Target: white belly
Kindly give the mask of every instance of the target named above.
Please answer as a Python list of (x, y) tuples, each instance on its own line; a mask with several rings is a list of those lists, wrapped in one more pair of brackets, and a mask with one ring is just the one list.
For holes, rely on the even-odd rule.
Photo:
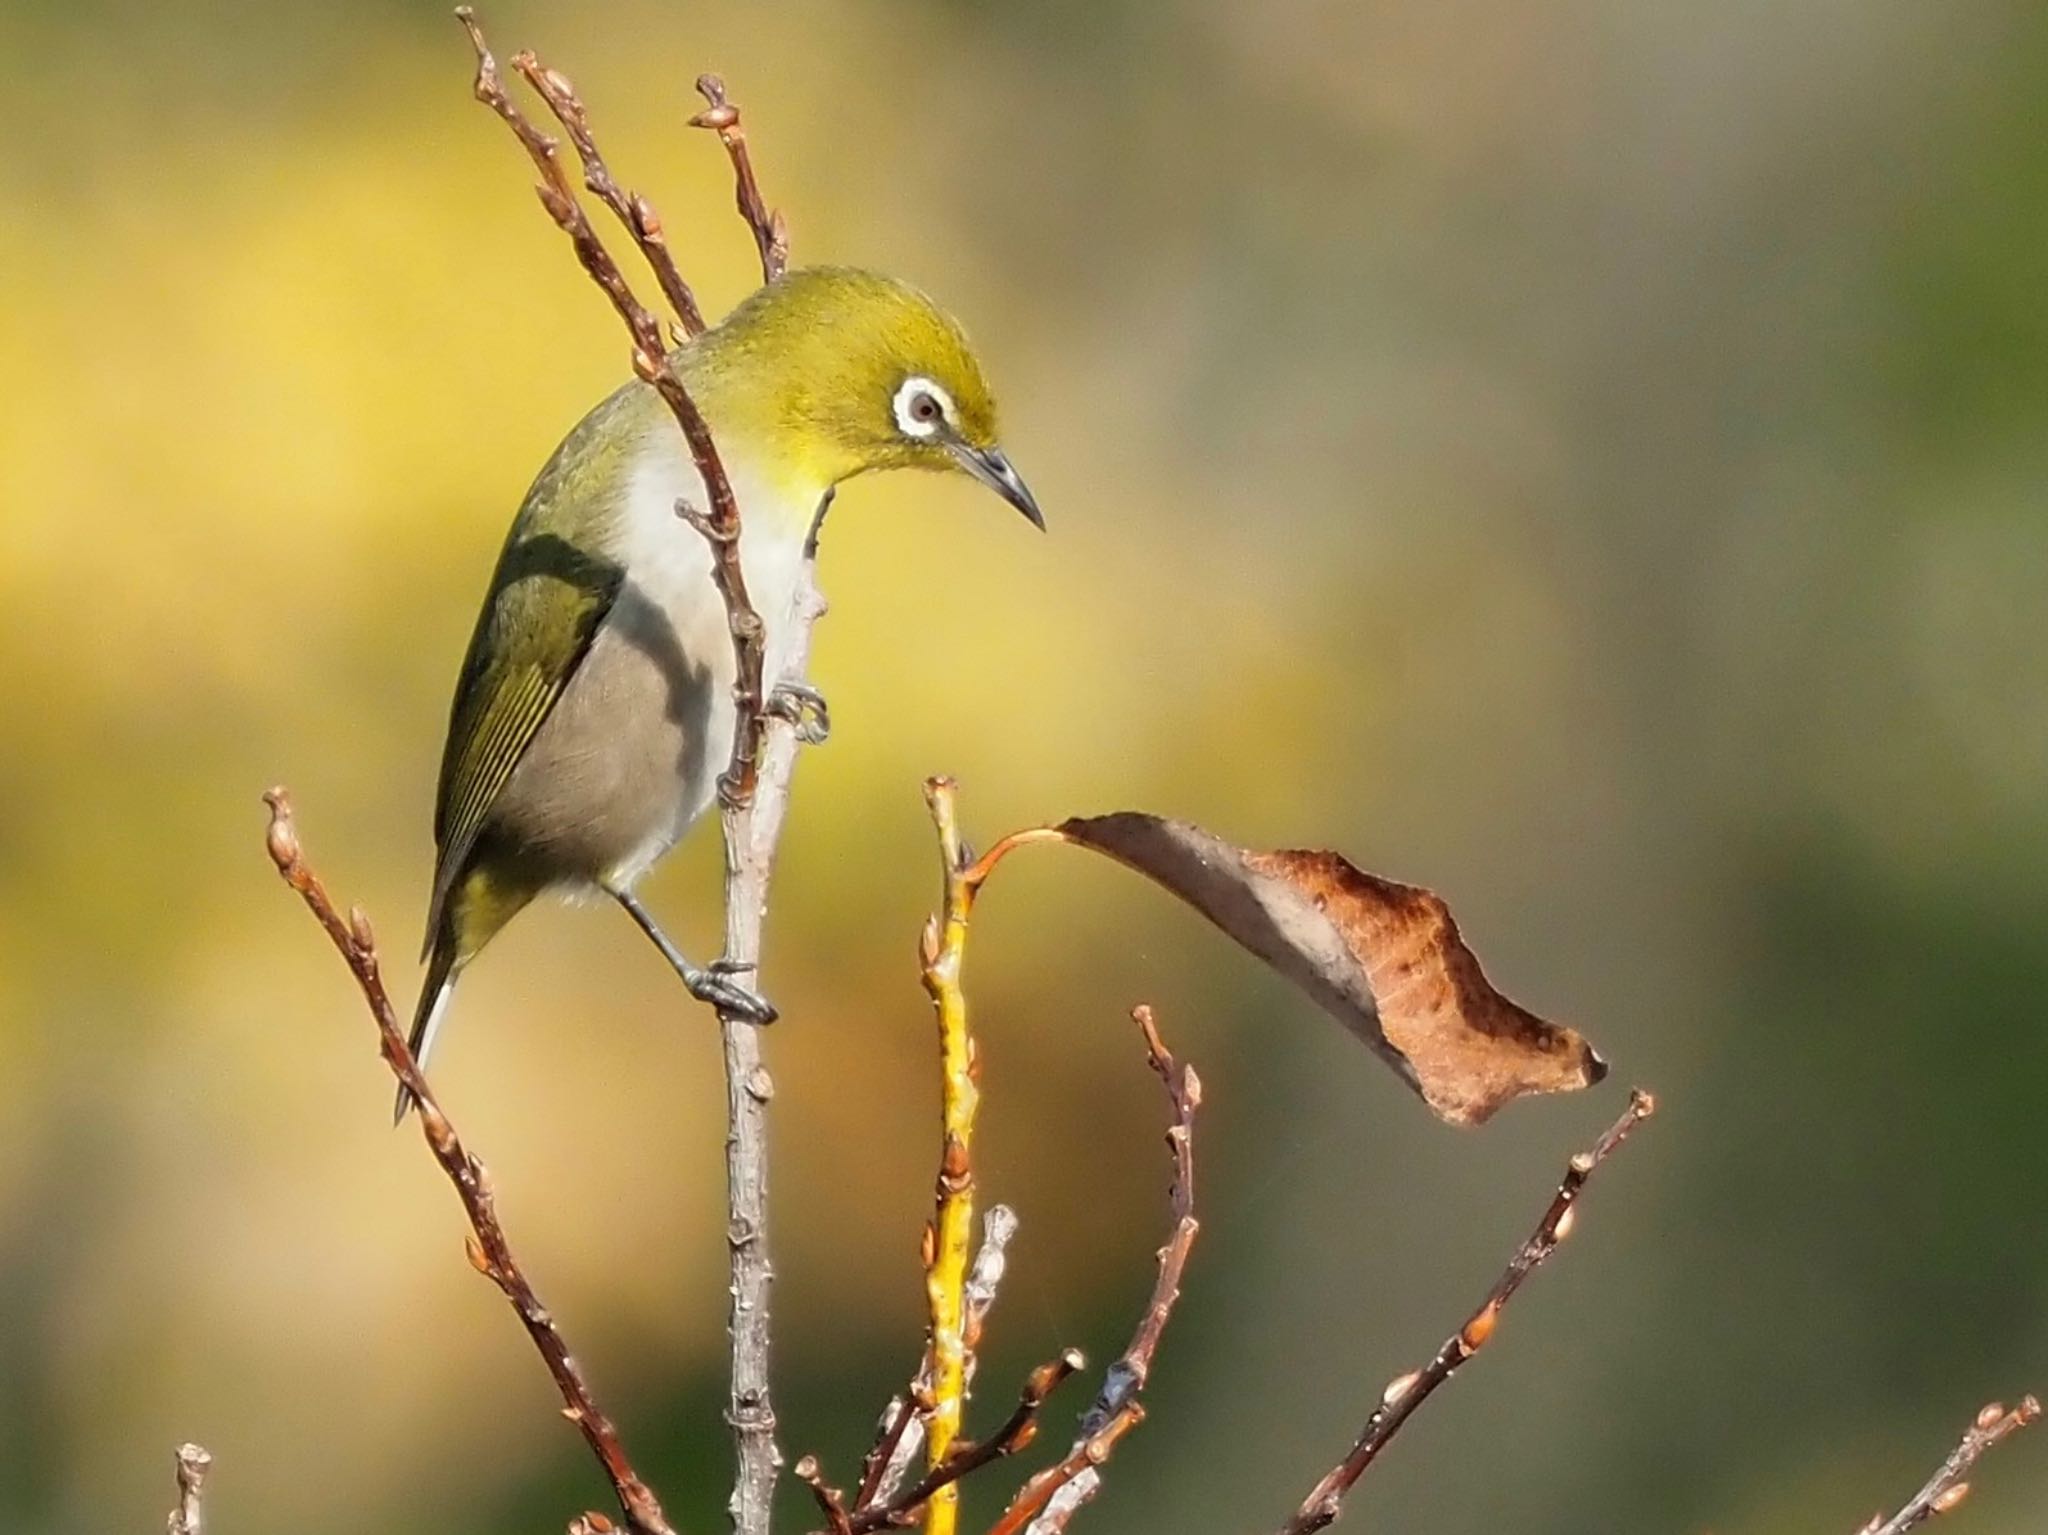
[[(702, 508), (709, 503), (680, 435), (666, 435), (637, 468), (614, 555), (626, 572), (626, 585), (585, 668), (597, 661), (596, 691), (621, 693), (604, 724), (631, 740), (619, 805), (636, 833), (605, 869), (605, 885), (630, 889), (714, 802), (718, 778), (730, 764), (735, 722), (732, 695), (736, 666), (726, 607), (712, 578), (709, 543), (673, 510), (681, 497)], [(741, 556), (750, 600), (764, 622), (764, 680), (770, 690), (782, 680), (793, 633), (792, 610), (805, 540), (823, 491), (790, 493), (736, 462), (727, 462), (742, 520)], [(658, 694), (624, 676), (605, 675), (651, 668), (661, 674)]]

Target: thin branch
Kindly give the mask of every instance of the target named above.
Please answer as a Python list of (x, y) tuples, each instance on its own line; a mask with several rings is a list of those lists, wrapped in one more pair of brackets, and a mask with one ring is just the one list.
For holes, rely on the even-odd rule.
[(568, 134), (584, 170), (584, 186), (614, 213), (641, 251), (686, 335), (697, 335), (707, 328), (695, 296), (677, 267), (659, 215), (645, 197), (621, 188), (612, 176), (596, 144), (585, 109), (567, 76), (543, 65), (530, 50), (515, 55), (511, 63), (541, 97)]
[[(765, 621), (751, 601), (740, 557), (740, 511), (710, 431), (679, 376), (652, 315), (638, 302), (594, 232), (569, 186), (553, 140), (533, 127), (506, 95), (480, 29), (466, 8), (458, 12), (477, 55), (476, 94), (506, 122), (542, 172), (541, 200), (552, 218), (570, 236), (580, 261), (628, 325), (635, 374), (659, 391), (687, 440), (709, 504), (708, 511), (681, 501), (676, 510), (710, 545), (712, 578), (725, 608), (735, 657), (733, 749), (720, 786), (725, 857), (726, 965), (741, 974), (758, 968), (769, 884), (799, 738), (795, 724), (766, 718)], [(731, 1372), (727, 1417), (734, 1434), (737, 1468), (729, 1509), (739, 1535), (766, 1535), (780, 1460), (769, 1377), (770, 1295), (773, 1273), (767, 1246), (767, 1105), (774, 1089), (753, 1023), (721, 1013), (720, 1030), (727, 1089), (727, 1157)], [(694, 300), (669, 261), (659, 218), (645, 200), (619, 192), (594, 142), (585, 112), (565, 77), (524, 55), (519, 66), (576, 141), (588, 184), (623, 217), (687, 328), (692, 322)], [(787, 680), (800, 681), (806, 672), (812, 627), (826, 609), (815, 582), (815, 525), (787, 613), (770, 616), (787, 626)], [(726, 144), (744, 178), (742, 209), (753, 229), (760, 197), (743, 149)], [(770, 216), (773, 252), (786, 250), (786, 230)], [(737, 112), (721, 134), (738, 131)]]
[(211, 1454), (198, 1444), (185, 1443), (175, 1451), (175, 1472), (178, 1491), (178, 1501), (167, 1521), (168, 1535), (202, 1535), (203, 1523), (202, 1495), (204, 1483), (212, 1464)]
[(1100, 1491), (1100, 1468), (1119, 1439), (1144, 1417), (1139, 1399), (1148, 1381), (1158, 1345), (1178, 1300), (1187, 1259), (1200, 1229), (1195, 1209), (1194, 1120), (1201, 1101), (1201, 1082), (1192, 1067), (1178, 1062), (1165, 1045), (1149, 1006), (1139, 1005), (1131, 1013), (1146, 1047), (1148, 1063), (1166, 1090), (1174, 1116), (1165, 1136), (1174, 1165), (1170, 1199), (1175, 1224), (1166, 1244), (1159, 1250), (1154, 1288), (1123, 1354), (1108, 1369), (1096, 1398), (1082, 1418), (1074, 1444), (1064, 1461), (1025, 1484), (995, 1529), (1007, 1532), (1014, 1516), (1028, 1524), (1030, 1535), (1060, 1535), (1075, 1513)]
[(1966, 1478), (1984, 1453), (2040, 1416), (2041, 1404), (2030, 1394), (2011, 1410), (1994, 1401), (1982, 1408), (1953, 1451), (1919, 1492), (1887, 1521), (1880, 1512), (1858, 1531), (1858, 1535), (1902, 1535), (1937, 1516), (1951, 1511), (1969, 1495), (1970, 1485)]
[[(632, 361), (636, 375), (659, 391), (684, 434), (710, 504), (709, 512), (679, 504), (678, 512), (707, 538), (713, 553), (712, 575), (726, 607), (735, 651), (739, 725), (722, 790), (726, 802), (743, 804), (753, 795), (765, 723), (763, 620), (750, 600), (739, 555), (740, 517), (730, 483), (707, 425), (674, 369), (656, 317), (638, 300), (584, 213), (560, 159), (558, 141), (535, 127), (506, 92), (495, 61), (472, 11), (466, 5), (455, 12), (469, 36), (478, 61), (473, 93), (506, 123), (543, 175), (538, 192), (545, 210), (570, 239), (581, 264), (625, 322), (633, 343)], [(558, 98), (577, 126), (579, 145), (589, 137), (587, 118), (565, 78), (526, 55), (534, 78), (547, 80), (550, 105)], [(592, 142), (586, 166), (604, 166)], [(645, 216), (657, 230), (661, 220), (649, 206)]]
[(1015, 1535), (1048, 1512), (1053, 1501), (1084, 1476), (1091, 1476), (1106, 1462), (1123, 1436), (1144, 1420), (1144, 1410), (1137, 1400), (1129, 1400), (1093, 1435), (1078, 1442), (1060, 1463), (1035, 1475), (1019, 1492), (1001, 1517), (990, 1527), (989, 1535)]
[(1151, 1298), (1125, 1353), (1110, 1370), (1083, 1431), (1098, 1430), (1123, 1403), (1144, 1390), (1158, 1344), (1178, 1299), (1187, 1257), (1200, 1228), (1195, 1216), (1194, 1119), (1201, 1102), (1201, 1083), (1193, 1068), (1177, 1062), (1164, 1044), (1149, 1006), (1139, 1005), (1131, 1013), (1146, 1045), (1148, 1062), (1166, 1089), (1175, 1116), (1165, 1136), (1173, 1159), (1174, 1174), (1170, 1197), (1176, 1227), (1158, 1256), (1158, 1272)]
[(729, 154), (735, 172), (737, 208), (755, 237), (765, 283), (775, 282), (787, 269), (789, 248), (787, 228), (779, 211), (769, 210), (756, 179), (738, 106), (727, 98), (722, 77), (708, 73), (700, 76), (695, 85), (708, 107), (690, 119), (690, 125), (715, 131)]
[[(862, 1473), (854, 1504), (855, 1510), (863, 1510), (875, 1503), (892, 1499), (910, 1465), (923, 1446), (923, 1414), (929, 1410), (928, 1388), (921, 1377), (908, 1392), (891, 1397), (878, 1422), (876, 1436), (862, 1464)], [(922, 1404), (913, 1399), (921, 1388), (925, 1393)]]
[(304, 860), (287, 792), (274, 787), (264, 797), (271, 811), (265, 846), (279, 873), (305, 903), (349, 967), (369, 1007), (379, 1034), (382, 1058), (416, 1101), (421, 1132), (463, 1205), (472, 1233), (466, 1246), (471, 1263), (505, 1295), (542, 1358), (562, 1398), (564, 1416), (576, 1425), (611, 1483), (629, 1527), (639, 1535), (674, 1535), (655, 1496), (635, 1471), (611, 1421), (598, 1406), (563, 1336), (522, 1272), (496, 1213), (492, 1183), (481, 1161), (467, 1151), (408, 1047), (384, 983), (371, 925), (360, 907), (343, 920), (318, 876)]
[[(748, 1021), (723, 1014), (719, 1018), (727, 1095), (728, 1134), (726, 1144), (731, 1362), (728, 1420), (735, 1436), (737, 1471), (729, 1507), (737, 1535), (767, 1535), (780, 1456), (769, 1376), (771, 1263), (768, 1245), (768, 1105), (775, 1088), (763, 1059), (760, 1028)], [(763, 723), (756, 789), (743, 798), (727, 797), (721, 816), (725, 856), (725, 960), (743, 974), (758, 967), (775, 854), (788, 806), (790, 784), (801, 739), (796, 723), (776, 716)], [(815, 582), (814, 541), (803, 560), (787, 623), (787, 678), (805, 677), (813, 629), (826, 606)], [(747, 720), (761, 721), (743, 692), (736, 702), (743, 736)], [(723, 588), (736, 624), (745, 593)]]
[(1036, 826), (1022, 829), (1006, 834), (990, 847), (985, 854), (967, 870), (965, 877), (968, 883), (977, 890), (992, 874), (997, 864), (1012, 851), (1025, 845), (1068, 842), (1069, 838), (1056, 826)]
[[(954, 785), (949, 778), (928, 779), (925, 792), (939, 837), (943, 876), (943, 916), (928, 920), (922, 939), (923, 982), (932, 999), (939, 1033), (942, 1093), (942, 1141), (933, 1220), (926, 1233), (925, 1254), (932, 1406), (925, 1423), (927, 1467), (934, 1472), (945, 1466), (961, 1425), (966, 1385), (967, 1327), (965, 1291), (969, 1264), (974, 1188), (970, 1151), (979, 1101), (976, 1054), (960, 979), (974, 891), (964, 877), (966, 862), (955, 816)], [(953, 1535), (957, 1522), (957, 1492), (950, 1484), (934, 1489), (925, 1505), (927, 1535)]]
[(793, 1469), (795, 1476), (809, 1487), (827, 1519), (831, 1535), (853, 1535), (842, 1492), (825, 1481), (815, 1456), (807, 1455), (798, 1461)]
[(1329, 1525), (1339, 1514), (1344, 1497), (1420, 1405), (1490, 1339), (1502, 1311), (1526, 1278), (1550, 1256), (1571, 1231), (1579, 1194), (1595, 1171), (1656, 1108), (1651, 1095), (1639, 1089), (1633, 1091), (1627, 1107), (1590, 1150), (1574, 1155), (1550, 1203), (1530, 1237), (1521, 1246), (1485, 1300), (1459, 1331), (1450, 1336), (1424, 1368), (1391, 1381), (1348, 1455), (1318, 1482), (1294, 1514), (1280, 1527), (1280, 1535), (1308, 1535)]
[(848, 1535), (860, 1535), (913, 1523), (920, 1508), (929, 1509), (932, 1500), (972, 1474), (1029, 1446), (1036, 1438), (1041, 1409), (1053, 1390), (1085, 1366), (1080, 1352), (1070, 1349), (1036, 1368), (1026, 1380), (1014, 1409), (997, 1431), (983, 1440), (956, 1439), (944, 1459), (934, 1466), (917, 1483), (884, 1501), (852, 1513)]
[[(879, 1419), (875, 1441), (863, 1462), (862, 1475), (854, 1506), (858, 1510), (893, 1498), (910, 1464), (922, 1450), (925, 1418), (930, 1408), (931, 1357), (928, 1347), (908, 1391), (891, 1398)], [(998, 1204), (990, 1207), (983, 1216), (983, 1238), (964, 1288), (967, 1386), (971, 1388), (978, 1361), (976, 1351), (1006, 1268), (1007, 1250), (1019, 1227), (1018, 1218), (1009, 1206)]]
[(666, 350), (657, 318), (641, 304), (596, 234), (575, 195), (573, 184), (559, 157), (559, 142), (533, 125), (506, 92), (494, 58), (470, 6), (458, 6), (454, 14), (467, 32), (476, 55), (477, 71), (473, 88), (476, 98), (503, 120), (540, 171), (542, 179), (536, 190), (545, 210), (571, 241), (580, 262), (623, 319), (632, 335), (636, 353), (658, 360)]

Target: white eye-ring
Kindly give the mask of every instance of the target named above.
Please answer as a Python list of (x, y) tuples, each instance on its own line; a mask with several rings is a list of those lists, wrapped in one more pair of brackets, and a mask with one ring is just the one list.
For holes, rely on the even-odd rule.
[(951, 426), (954, 419), (954, 402), (945, 389), (934, 381), (921, 376), (911, 376), (902, 383), (893, 397), (893, 410), (896, 423), (905, 436), (922, 439), (932, 438), (943, 426)]

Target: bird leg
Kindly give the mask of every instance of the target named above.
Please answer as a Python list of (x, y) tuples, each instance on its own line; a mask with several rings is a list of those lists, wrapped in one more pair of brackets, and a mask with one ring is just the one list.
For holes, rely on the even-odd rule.
[(609, 892), (674, 969), (694, 997), (725, 1013), (757, 1026), (772, 1023), (778, 1016), (775, 1008), (755, 992), (726, 978), (730, 971), (717, 964), (707, 967), (695, 966), (665, 934), (645, 906), (630, 891), (616, 890)]
[(807, 745), (821, 745), (830, 736), (831, 724), (828, 705), (823, 694), (805, 681), (785, 680), (772, 689), (766, 705), (766, 712), (795, 726), (800, 740)]

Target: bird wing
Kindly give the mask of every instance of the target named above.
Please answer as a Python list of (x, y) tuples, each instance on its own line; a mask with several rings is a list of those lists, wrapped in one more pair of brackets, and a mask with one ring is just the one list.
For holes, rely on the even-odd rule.
[(501, 558), (490, 598), (480, 616), (458, 681), (440, 776), (435, 821), (437, 855), (426, 939), (430, 949), (450, 891), (460, 876), (491, 809), (529, 744), (570, 682), (614, 602), (624, 577), (620, 568), (550, 531), (520, 536), (517, 529)]

